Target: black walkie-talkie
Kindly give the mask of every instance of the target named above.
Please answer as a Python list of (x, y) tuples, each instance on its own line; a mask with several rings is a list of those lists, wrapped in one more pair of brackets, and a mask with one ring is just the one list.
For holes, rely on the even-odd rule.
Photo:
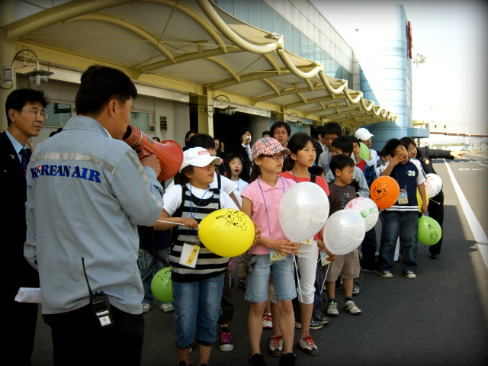
[(90, 299), (90, 303), (95, 314), (100, 322), (101, 327), (106, 328), (112, 326), (113, 322), (112, 315), (110, 310), (110, 306), (107, 295), (102, 291), (93, 293), (88, 280), (85, 267), (84, 261), (84, 257), (81, 258), (82, 262), (83, 270), (86, 281), (88, 288)]

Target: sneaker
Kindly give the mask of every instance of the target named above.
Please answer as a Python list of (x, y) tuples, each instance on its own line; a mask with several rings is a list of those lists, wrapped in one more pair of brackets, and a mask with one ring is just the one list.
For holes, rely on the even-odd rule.
[(412, 271), (408, 271), (404, 273), (405, 277), (409, 279), (415, 279), (417, 277), (415, 273)]
[(232, 337), (229, 328), (221, 328), (220, 333), (220, 350), (223, 352), (229, 352), (233, 350), (233, 346)]
[(301, 329), (301, 322), (299, 321), (295, 321), (295, 328), (297, 329)]
[(257, 353), (249, 357), (248, 362), (249, 362), (251, 366), (265, 366), (265, 360), (263, 355), (259, 353)]
[(432, 259), (439, 259), (440, 255), (435, 253), (433, 254), (431, 254), (430, 257)]
[(312, 356), (316, 356), (319, 352), (317, 347), (311, 335), (309, 334), (308, 336), (304, 337), (299, 336), (297, 343), (298, 348), (299, 348), (307, 354)]
[(272, 329), (273, 327), (272, 318), (271, 313), (264, 313), (263, 318), (263, 328), (266, 329)]
[(169, 313), (174, 311), (174, 307), (173, 307), (172, 303), (163, 303), (160, 305), (160, 309), (164, 311), (165, 313)]
[(243, 279), (239, 279), (238, 286), (241, 290), (246, 290), (247, 288), (247, 283), (246, 279), (242, 278)]
[(153, 305), (148, 303), (142, 303), (142, 307), (143, 313), (148, 313), (153, 307)]
[(344, 306), (344, 309), (347, 313), (348, 312), (353, 315), (361, 315), (362, 312), (361, 311), (355, 304), (352, 300), (347, 300)]
[(312, 318), (310, 324), (309, 329), (313, 330), (317, 330), (323, 328), (324, 324), (316, 321)]
[(274, 336), (269, 338), (269, 342), (268, 351), (273, 357), (280, 357), (282, 354), (283, 345), (283, 341), (282, 336)]
[(295, 365), (296, 355), (293, 353), (288, 353), (281, 356), (279, 362), (279, 366), (293, 366)]
[(333, 317), (337, 317), (339, 314), (337, 307), (337, 302), (333, 301), (331, 301), (328, 305), (327, 309), (327, 313), (328, 315)]
[(393, 278), (393, 274), (389, 271), (377, 271), (377, 274), (382, 277), (385, 278)]
[(360, 288), (358, 286), (354, 286), (352, 291), (352, 295), (354, 296), (358, 296), (360, 292)]
[(329, 318), (325, 316), (314, 316), (313, 319), (315, 321), (324, 325), (324, 326), (328, 324), (330, 322), (330, 318)]
[(374, 268), (362, 267), (362, 271), (365, 272), (369, 273), (371, 272), (375, 272), (378, 271)]

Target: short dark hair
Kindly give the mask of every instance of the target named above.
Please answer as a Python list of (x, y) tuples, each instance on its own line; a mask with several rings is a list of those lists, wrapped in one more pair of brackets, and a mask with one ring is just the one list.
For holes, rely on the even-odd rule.
[(111, 99), (115, 99), (121, 104), (125, 104), (131, 97), (135, 99), (137, 96), (137, 90), (133, 82), (125, 73), (117, 69), (99, 65), (92, 65), (81, 75), (81, 83), (75, 99), (77, 114), (89, 114), (98, 115)]
[(262, 133), (262, 137), (264, 137), (266, 135), (271, 136), (271, 131), (269, 130), (264, 131)]
[(214, 138), (211, 136), (207, 134), (200, 134), (198, 133), (191, 137), (191, 138), (188, 143), (189, 148), (197, 147), (201, 147), (207, 149), (215, 149), (215, 145)]
[(399, 140), (405, 145), (405, 146), (408, 150), (408, 146), (411, 144), (415, 146), (416, 149), (417, 147), (417, 146), (414, 140), (410, 137), (404, 137)]
[(10, 125), (11, 121), (8, 113), (10, 109), (14, 109), (15, 111), (20, 112), (27, 103), (32, 103), (39, 102), (44, 109), (48, 104), (48, 103), (44, 95), (43, 91), (26, 88), (20, 88), (11, 92), (7, 97), (5, 104), (5, 108), (7, 119), (8, 126)]
[(401, 145), (405, 147), (404, 143), (399, 139), (395, 138), (388, 140), (383, 148), (384, 151), (386, 155), (390, 155), (392, 158), (394, 155), (394, 153), (397, 147)]
[(227, 154), (226, 153), (224, 160), (225, 164), (229, 164), (234, 158), (236, 158), (240, 159), (242, 164), (244, 165), (245, 161), (243, 155), (237, 152), (232, 152)]
[(350, 137), (348, 136), (340, 136), (338, 137), (332, 141), (332, 147), (334, 147), (341, 150), (344, 154), (352, 154), (353, 150), (353, 143)]
[(291, 128), (289, 124), (285, 122), (281, 121), (277, 121), (272, 125), (270, 129), (271, 137), (273, 137), (274, 133), (277, 128), (283, 127), (287, 130), (288, 136), (291, 136)]
[[(312, 137), (306, 133), (299, 132), (292, 135), (292, 136), (288, 142), (287, 147), (291, 153), (296, 154), (301, 150), (305, 148), (310, 141), (315, 149), (315, 143)], [(294, 166), (295, 162), (291, 157), (288, 159), (288, 164), (284, 168), (284, 170), (292, 170)]]
[(335, 122), (326, 122), (320, 129), (320, 135), (323, 136), (329, 134), (334, 134), (338, 136), (342, 136), (342, 129), (339, 123)]
[(332, 158), (329, 165), (330, 169), (334, 176), (335, 178), (335, 172), (338, 168), (341, 172), (344, 168), (348, 167), (352, 167), (356, 166), (352, 158), (348, 156), (341, 154), (340, 154), (332, 157)]
[(354, 136), (348, 136), (352, 143), (356, 143), (360, 146), (359, 144), (362, 142), (356, 137)]
[(240, 133), (239, 136), (241, 136), (245, 134), (247, 132), (252, 133), (250, 128), (246, 127), (244, 127), (240, 129)]

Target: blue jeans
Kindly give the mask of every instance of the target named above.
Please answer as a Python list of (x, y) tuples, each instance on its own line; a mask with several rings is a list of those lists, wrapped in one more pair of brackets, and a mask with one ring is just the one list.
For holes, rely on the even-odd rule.
[[(148, 250), (144, 249), (139, 249), (138, 265), (140, 269), (141, 278), (143, 285), (144, 292), (144, 296), (143, 303), (151, 304), (152, 305), (154, 301), (154, 296), (151, 291), (151, 282), (155, 274), (160, 270), (165, 267), (159, 260), (151, 255)], [(170, 247), (160, 249), (155, 252), (169, 263), (169, 259)]]
[(174, 305), (175, 310), (174, 315), (175, 341), (177, 349), (185, 349), (191, 346), (195, 341), (196, 334), (196, 342), (204, 346), (210, 346), (215, 342), (217, 334), (217, 324), (221, 311), (221, 300), (224, 281), (224, 273), (204, 280), (182, 283), (172, 281)]
[(378, 262), (378, 267), (380, 271), (388, 271), (392, 272), (394, 261), (394, 255), (397, 238), (400, 237), (401, 269), (403, 273), (410, 271), (415, 272), (417, 268), (418, 232), (418, 212), (414, 212), (382, 211), (383, 218), (380, 248)]

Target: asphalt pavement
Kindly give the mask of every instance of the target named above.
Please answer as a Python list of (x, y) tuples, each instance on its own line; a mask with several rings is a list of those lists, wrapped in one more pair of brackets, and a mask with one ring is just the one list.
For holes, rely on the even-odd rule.
[[(445, 206), (444, 241), (440, 258), (436, 260), (430, 259), (428, 248), (419, 242), (417, 279), (408, 279), (402, 276), (399, 262), (395, 266), (392, 279), (384, 279), (373, 273), (364, 273), (360, 294), (354, 300), (363, 312), (361, 316), (353, 316), (340, 310), (340, 316), (332, 319), (326, 327), (311, 332), (320, 352), (316, 357), (308, 356), (296, 348), (297, 365), (444, 365), (488, 365), (488, 270), (480, 254), (479, 245), (475, 239), (462, 209), (443, 160), (436, 160), (434, 167), (444, 182)], [(488, 176), (488, 157), (479, 155), (467, 155), (466, 159), (449, 162), (451, 169), (483, 229), (488, 233), (488, 196), (486, 183)], [(175, 365), (177, 360), (173, 337), (172, 315), (155, 308), (145, 315), (146, 327), (142, 360), (142, 366)], [(244, 299), (244, 292), (235, 285), (232, 290), (235, 304), (235, 312), (231, 327), (234, 340), (234, 351), (226, 353), (220, 352), (217, 343), (211, 357), (211, 365), (246, 365), (250, 348), (247, 330), (247, 318), (249, 305)], [(34, 354), (32, 360), (34, 366), (52, 365), (52, 347), (49, 329), (39, 317)], [(278, 359), (266, 354), (267, 338), (272, 336), (272, 331), (264, 329), (261, 344), (268, 365), (278, 365)], [(344, 292), (341, 288), (336, 292), (340, 306), (343, 302)], [(193, 358), (195, 365), (198, 359), (194, 353)], [(378, 223), (377, 234), (379, 239), (380, 227)]]

